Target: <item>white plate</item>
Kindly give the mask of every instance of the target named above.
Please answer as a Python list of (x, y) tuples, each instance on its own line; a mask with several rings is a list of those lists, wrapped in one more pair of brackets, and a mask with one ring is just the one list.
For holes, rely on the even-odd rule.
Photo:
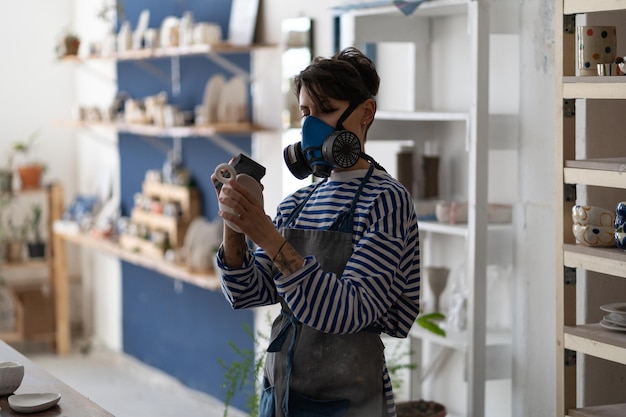
[(225, 83), (221, 93), (218, 108), (218, 121), (221, 123), (237, 123), (245, 121), (247, 118), (247, 112), (246, 83), (241, 77), (234, 77)]
[(626, 315), (626, 303), (610, 303), (612, 304), (607, 304), (600, 306), (600, 309), (607, 312), (611, 313), (615, 313), (622, 314)]
[(626, 326), (626, 315), (617, 313), (610, 313), (604, 317), (607, 321)]
[(19, 413), (33, 413), (45, 410), (57, 404), (61, 397), (61, 393), (31, 393), (29, 394), (18, 394), (9, 396), (8, 401), (10, 408)]
[(626, 328), (626, 321), (624, 321), (620, 319), (615, 317), (616, 316), (620, 316), (613, 313), (612, 314), (606, 315), (603, 317), (603, 321), (612, 325), (619, 326)]
[(204, 117), (204, 124), (218, 123), (218, 107), (221, 93), (226, 81), (224, 76), (221, 74), (215, 74), (209, 78), (206, 85), (203, 99)]
[(619, 331), (626, 332), (626, 327), (612, 324), (604, 320), (601, 320), (599, 324), (603, 327), (607, 329)]

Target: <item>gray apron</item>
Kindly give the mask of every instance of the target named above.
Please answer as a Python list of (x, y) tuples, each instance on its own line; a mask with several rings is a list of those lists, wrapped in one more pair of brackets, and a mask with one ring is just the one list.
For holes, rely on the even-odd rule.
[[(271, 339), (266, 359), (264, 385), (258, 417), (380, 417), (385, 415), (382, 375), (384, 366), (383, 347), (378, 331), (369, 328), (354, 334), (334, 334), (324, 333), (297, 321), (285, 301), (281, 299), (282, 312), (272, 324)], [(314, 190), (301, 205), (294, 210), (282, 231), (284, 238), (302, 255), (314, 255), (324, 271), (341, 275), (352, 253), (353, 218), (355, 208), (363, 187), (372, 174), (373, 167), (370, 168), (353, 200), (351, 209), (341, 215), (328, 230), (298, 230), (291, 227)]]

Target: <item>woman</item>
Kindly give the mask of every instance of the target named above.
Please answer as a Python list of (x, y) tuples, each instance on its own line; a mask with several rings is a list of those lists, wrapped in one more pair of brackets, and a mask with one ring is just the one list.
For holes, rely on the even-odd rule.
[[(219, 202), (232, 208), (234, 214), (222, 211), (219, 216), (240, 228), (243, 233), (237, 233), (225, 225), (223, 244), (217, 255), (222, 278), (222, 290), (234, 309), (281, 303), (282, 311), (273, 324), (266, 362), (260, 416), (349, 416), (368, 417), (395, 416), (394, 400), (380, 337), (381, 332), (397, 337), (406, 337), (418, 314), (420, 285), (420, 258), (417, 221), (411, 197), (407, 190), (364, 152), (367, 131), (375, 117), (379, 77), (372, 61), (355, 48), (347, 48), (329, 59), (318, 58), (295, 78), (294, 86), (303, 118), (302, 141), (285, 148), (284, 157), (291, 171), (300, 178), (313, 174), (326, 179), (304, 187), (286, 198), (279, 206), (273, 222), (264, 212), (263, 206), (235, 180), (220, 191)], [(246, 236), (259, 247), (253, 253), (247, 245)]]

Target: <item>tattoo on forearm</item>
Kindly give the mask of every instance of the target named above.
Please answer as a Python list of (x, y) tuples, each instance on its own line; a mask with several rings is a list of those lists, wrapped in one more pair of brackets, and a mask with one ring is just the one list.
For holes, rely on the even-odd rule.
[(290, 274), (296, 271), (302, 267), (303, 263), (303, 258), (291, 245), (287, 244), (280, 251), (277, 255), (275, 259), (275, 263), (283, 274)]
[(234, 241), (225, 249), (224, 254), (224, 258), (225, 262), (229, 267), (234, 268), (240, 267), (243, 263), (244, 259), (247, 252), (247, 245), (244, 237), (241, 238)]
[(248, 248), (246, 242), (244, 238), (240, 239), (238, 246), (237, 244), (236, 254), (241, 260), (243, 262), (245, 256)]

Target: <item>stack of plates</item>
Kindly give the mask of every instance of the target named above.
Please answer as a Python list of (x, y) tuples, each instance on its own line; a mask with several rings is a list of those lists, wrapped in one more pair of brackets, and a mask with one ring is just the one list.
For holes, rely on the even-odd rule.
[(626, 331), (626, 303), (614, 303), (610, 304), (607, 304), (600, 307), (603, 311), (610, 313), (605, 315), (601, 321), (600, 320), (600, 325), (608, 329), (620, 331)]

